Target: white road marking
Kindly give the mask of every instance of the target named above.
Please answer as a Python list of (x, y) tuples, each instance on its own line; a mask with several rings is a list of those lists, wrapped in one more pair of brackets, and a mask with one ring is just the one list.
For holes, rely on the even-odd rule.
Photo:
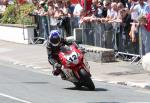
[(150, 103), (148, 102), (127, 102), (130, 103)]
[(0, 97), (1, 96), (14, 100), (24, 103), (33, 103), (22, 99), (20, 99), (15, 97), (2, 93), (0, 93)]

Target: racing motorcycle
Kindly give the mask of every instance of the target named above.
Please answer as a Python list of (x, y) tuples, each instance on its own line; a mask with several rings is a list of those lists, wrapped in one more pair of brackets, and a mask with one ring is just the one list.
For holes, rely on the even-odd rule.
[(73, 44), (69, 46), (66, 45), (61, 47), (59, 52), (58, 55), (62, 65), (62, 70), (66, 77), (65, 81), (66, 80), (67, 80), (71, 82), (78, 88), (82, 87), (83, 86), (87, 87), (90, 90), (95, 90), (95, 86), (91, 78), (91, 75), (89, 70), (90, 68), (87, 61), (85, 60), (84, 55), (84, 54), (81, 49), (77, 49), (79, 48), (74, 44)]

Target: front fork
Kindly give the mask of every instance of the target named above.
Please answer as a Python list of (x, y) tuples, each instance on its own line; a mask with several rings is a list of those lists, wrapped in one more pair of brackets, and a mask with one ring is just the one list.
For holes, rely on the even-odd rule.
[(79, 73), (81, 69), (83, 69), (87, 72), (90, 77), (91, 77), (90, 68), (90, 67), (87, 61), (83, 61), (83, 63), (81, 67), (79, 67), (80, 69), (79, 70), (75, 70), (74, 73), (76, 77), (80, 80), (81, 79)]
[[(83, 63), (79, 65), (81, 66), (75, 68), (80, 68), (78, 69), (74, 69), (66, 68), (62, 67), (62, 71), (63, 71), (67, 78), (67, 80), (72, 81), (76, 81), (76, 83), (79, 79), (79, 82), (81, 78), (79, 74), (79, 73), (81, 69), (84, 69), (91, 78), (90, 69), (90, 67), (88, 63), (85, 59), (83, 59)], [(76, 79), (75, 80), (75, 78), (76, 78)]]

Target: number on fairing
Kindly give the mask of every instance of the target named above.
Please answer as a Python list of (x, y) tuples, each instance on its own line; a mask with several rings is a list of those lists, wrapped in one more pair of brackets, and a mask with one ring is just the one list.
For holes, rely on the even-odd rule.
[(69, 61), (73, 62), (73, 61), (77, 59), (77, 56), (76, 55), (72, 55), (69, 59)]
[(74, 52), (73, 53), (68, 56), (67, 55), (67, 60), (70, 62), (75, 62), (77, 59), (77, 54), (78, 53)]

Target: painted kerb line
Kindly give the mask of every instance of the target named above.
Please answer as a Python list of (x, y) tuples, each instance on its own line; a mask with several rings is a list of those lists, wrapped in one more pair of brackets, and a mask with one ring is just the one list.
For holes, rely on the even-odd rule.
[(6, 97), (11, 99), (14, 100), (24, 103), (33, 103), (22, 99), (17, 98), (6, 94), (0, 93), (0, 96)]

